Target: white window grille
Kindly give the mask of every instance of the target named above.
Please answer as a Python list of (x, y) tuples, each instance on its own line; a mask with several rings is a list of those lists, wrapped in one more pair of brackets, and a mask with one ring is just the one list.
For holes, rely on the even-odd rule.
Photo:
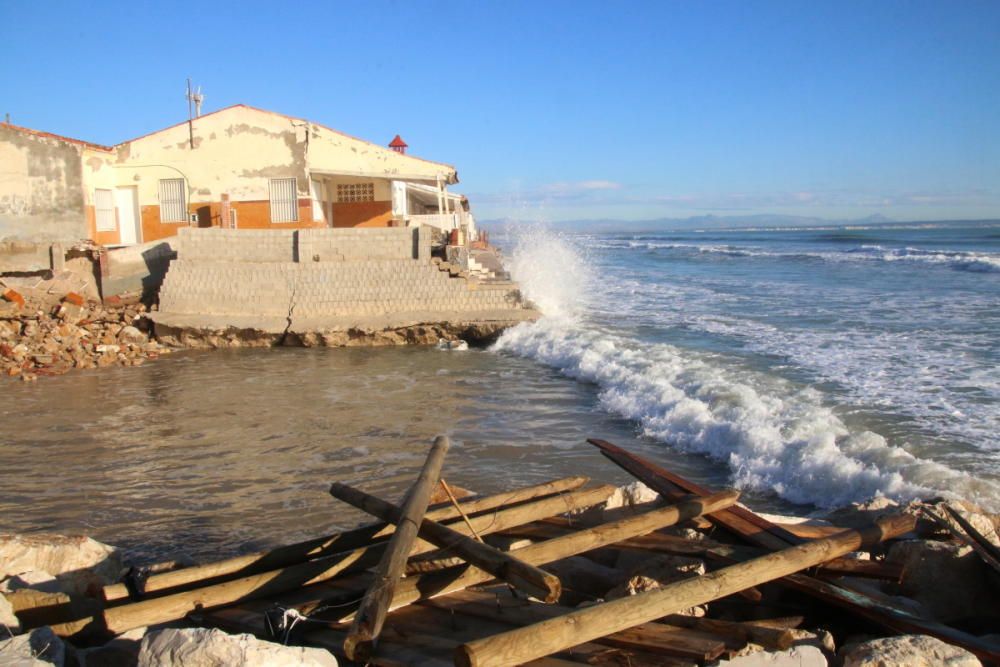
[(95, 219), (97, 231), (114, 231), (117, 229), (115, 205), (113, 191), (109, 189), (95, 189)]
[(183, 178), (159, 179), (160, 222), (188, 222), (185, 183)]
[(374, 202), (374, 183), (358, 183), (354, 184), (337, 184), (337, 202), (342, 203)]
[(297, 178), (286, 178), (284, 179), (270, 179), (269, 184), (271, 222), (277, 223), (282, 222), (298, 222)]

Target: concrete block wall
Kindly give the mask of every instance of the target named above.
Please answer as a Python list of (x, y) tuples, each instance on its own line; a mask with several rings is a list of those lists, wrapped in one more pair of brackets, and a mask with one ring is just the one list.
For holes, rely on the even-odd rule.
[[(182, 240), (178, 259), (172, 263), (160, 292), (160, 312), (190, 315), (218, 315), (307, 318), (311, 320), (348, 316), (369, 316), (492, 311), (522, 308), (517, 285), (480, 283), (442, 271), (430, 261), (430, 234), (413, 228), (373, 230), (299, 230), (289, 239), (284, 231), (256, 230), (194, 230)], [(275, 261), (279, 245), (295, 246), (298, 261)], [(248, 257), (273, 259), (239, 260), (233, 249), (242, 249)], [(221, 231), (229, 234), (202, 235), (207, 231)]]
[(296, 230), (250, 230), (183, 227), (178, 230), (178, 257), (187, 260), (217, 262), (295, 262), (296, 240)]

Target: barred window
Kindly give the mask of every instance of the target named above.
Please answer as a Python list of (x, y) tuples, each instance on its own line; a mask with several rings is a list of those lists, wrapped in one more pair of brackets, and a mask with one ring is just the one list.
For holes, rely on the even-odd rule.
[(97, 231), (113, 231), (117, 230), (115, 205), (113, 193), (111, 189), (95, 189), (95, 219)]
[(270, 179), (269, 184), (271, 222), (298, 222), (297, 178), (286, 178), (284, 179)]
[(159, 179), (160, 222), (187, 222), (188, 218), (187, 212), (185, 183), (183, 178)]
[(355, 184), (337, 184), (337, 202), (342, 203), (369, 202), (374, 201), (374, 183), (359, 183)]

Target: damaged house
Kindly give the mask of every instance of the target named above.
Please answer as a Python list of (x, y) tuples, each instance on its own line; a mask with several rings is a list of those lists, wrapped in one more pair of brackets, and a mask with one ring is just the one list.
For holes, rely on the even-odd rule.
[(108, 247), (137, 245), (175, 236), (182, 226), (236, 229), (293, 229), (335, 227), (431, 226), (443, 231), (460, 230), (465, 238), (475, 238), (475, 225), (465, 198), (446, 189), (459, 181), (453, 166), (406, 155), (406, 143), (397, 135), (389, 148), (365, 142), (316, 123), (240, 104), (225, 108), (114, 146), (104, 146), (0, 122), (0, 239), (19, 239), (21, 248), (55, 242), (70, 243), (86, 238)]

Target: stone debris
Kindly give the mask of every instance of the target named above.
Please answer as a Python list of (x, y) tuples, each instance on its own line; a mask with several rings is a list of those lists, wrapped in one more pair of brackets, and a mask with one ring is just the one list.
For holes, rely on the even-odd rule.
[(82, 595), (95, 592), (104, 586), (119, 580), (123, 571), (121, 556), (117, 549), (84, 536), (0, 534), (0, 590), (7, 592), (21, 588), (28, 588)]
[(784, 651), (761, 651), (744, 655), (727, 660), (721, 660), (716, 663), (717, 667), (827, 667), (828, 661), (823, 652), (812, 646), (798, 646)]
[(0, 642), (0, 664), (9, 667), (62, 667), (66, 662), (66, 648), (62, 640), (49, 627), (41, 627), (24, 634), (15, 636)]
[(970, 652), (932, 637), (923, 635), (904, 635), (900, 636), (881, 638), (846, 646), (841, 652), (844, 667), (981, 667), (981, 661)]
[(232, 666), (253, 667), (276, 667), (280, 665), (290, 667), (337, 667), (337, 659), (324, 649), (289, 646), (259, 640), (248, 634), (230, 635), (218, 629), (191, 628), (187, 629), (166, 629), (148, 634), (143, 638), (138, 658), (138, 667), (228, 667)]
[[(84, 302), (80, 294), (70, 293), (54, 304), (36, 299), (27, 299), (24, 305), (0, 310), (0, 376), (20, 378), (29, 382), (40, 376), (60, 375), (72, 369), (102, 368), (112, 366), (136, 366), (171, 351), (149, 337), (150, 323), (145, 319), (146, 307), (142, 304), (112, 306)], [(8, 306), (15, 306), (17, 301), (8, 301)]]

